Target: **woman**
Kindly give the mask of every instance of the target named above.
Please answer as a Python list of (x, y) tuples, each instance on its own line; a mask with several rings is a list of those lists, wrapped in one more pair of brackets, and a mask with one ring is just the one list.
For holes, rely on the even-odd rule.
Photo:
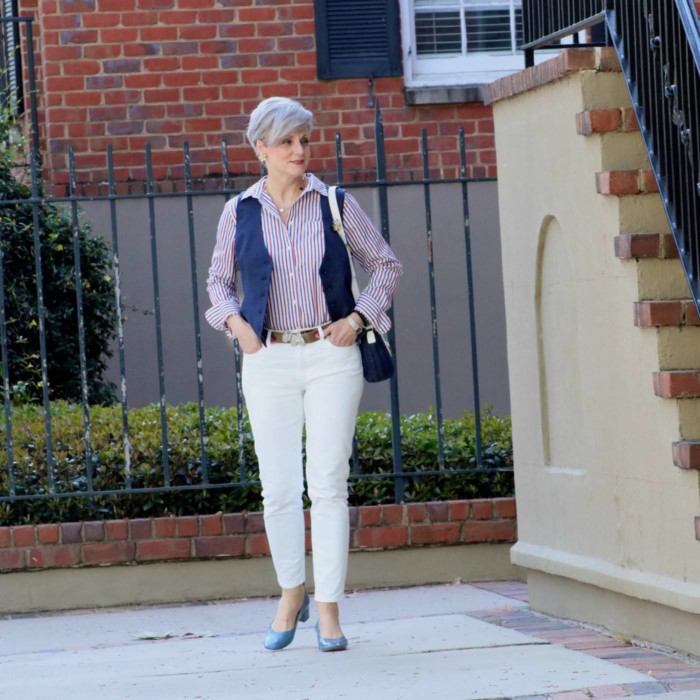
[[(343, 226), (353, 255), (371, 279), (356, 301), (352, 297), (347, 253), (329, 218), (327, 186), (307, 171), (312, 114), (294, 100), (269, 97), (252, 112), (246, 136), (269, 174), (226, 205), (220, 220), (207, 287), (212, 305), (206, 314), (211, 325), (237, 339), (244, 354), (242, 384), (254, 438), (262, 485), (265, 527), (281, 592), (277, 613), (265, 637), (265, 648), (280, 649), (292, 642), (298, 622), (309, 619), (309, 599), (305, 589), (305, 530), (302, 499), (304, 471), (302, 460), (302, 430), (306, 431), (306, 476), (311, 507), (311, 521), (318, 646), (323, 651), (340, 651), (348, 646), (340, 626), (338, 604), (344, 593), (349, 541), (347, 482), (355, 421), (363, 386), (361, 360), (356, 338), (367, 321), (383, 333), (391, 326), (385, 313), (402, 271), (398, 260), (351, 194), (344, 195)], [(239, 272), (245, 297), (240, 301), (235, 278)]]

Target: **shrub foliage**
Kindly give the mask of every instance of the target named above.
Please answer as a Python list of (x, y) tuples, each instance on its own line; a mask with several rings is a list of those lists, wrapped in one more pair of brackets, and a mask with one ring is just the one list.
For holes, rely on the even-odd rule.
[[(468, 474), (451, 474), (448, 470), (475, 467), (474, 416), (469, 412), (459, 419), (445, 421), (445, 474), (422, 477), (421, 472), (437, 470), (437, 425), (432, 412), (402, 417), (402, 449), (404, 470), (413, 474), (406, 480), (405, 501), (422, 501), (505, 496), (513, 495), (513, 474), (495, 469), (512, 467), (511, 420), (486, 413), (482, 415), (484, 465), (495, 470)], [(66, 497), (0, 503), (0, 524), (72, 521), (111, 518), (180, 515), (262, 509), (259, 485), (245, 484), (231, 487), (90, 497)], [(388, 503), (394, 501), (390, 416), (380, 413), (361, 413), (357, 422), (358, 456), (361, 478), (351, 478), (350, 501), (353, 505)], [(239, 466), (239, 435), (236, 409), (209, 408), (205, 409), (206, 445), (210, 483), (249, 482), (258, 478), (256, 457), (247, 416), (243, 420), (243, 471)], [(49, 493), (43, 409), (30, 403), (13, 409), (14, 482), (16, 495)], [(56, 402), (52, 404), (53, 472), (56, 492), (85, 491), (88, 487), (82, 410), (79, 405)], [(127, 480), (120, 406), (104, 406), (91, 409), (92, 442), (90, 463), (95, 490), (123, 489)], [(203, 481), (198, 411), (195, 403), (167, 407), (169, 434), (169, 463), (172, 486), (198, 485)], [(163, 486), (161, 428), (158, 406), (129, 410), (131, 454), (130, 476), (132, 488), (159, 488)], [(6, 458), (0, 466), (0, 496), (9, 495), (9, 472)]]
[[(9, 379), (26, 400), (41, 400), (42, 388), (34, 234), (34, 215), (29, 184), (17, 178), (13, 160), (17, 151), (1, 146), (8, 143), (11, 126), (6, 112), (0, 115), (0, 200), (20, 202), (0, 206), (0, 241), (4, 279), (6, 325), (8, 337)], [(49, 386), (51, 398), (79, 402), (81, 392), (73, 233), (72, 219), (67, 210), (50, 203), (43, 202), (38, 205), (38, 225), (40, 240)], [(111, 355), (110, 346), (116, 328), (115, 291), (110, 248), (103, 238), (92, 235), (89, 225), (81, 224), (77, 226), (86, 342), (88, 389), (90, 403), (108, 404), (114, 401), (114, 387), (104, 379), (107, 358)]]

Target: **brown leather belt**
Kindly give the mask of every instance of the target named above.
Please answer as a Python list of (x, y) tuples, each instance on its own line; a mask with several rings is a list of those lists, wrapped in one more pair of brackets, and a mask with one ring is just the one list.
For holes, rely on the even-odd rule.
[[(313, 328), (305, 331), (270, 331), (270, 336), (271, 342), (277, 342), (295, 345), (302, 345), (312, 343), (318, 341), (323, 337), (319, 332), (317, 328)], [(325, 324), (322, 329), (326, 328), (331, 324)]]

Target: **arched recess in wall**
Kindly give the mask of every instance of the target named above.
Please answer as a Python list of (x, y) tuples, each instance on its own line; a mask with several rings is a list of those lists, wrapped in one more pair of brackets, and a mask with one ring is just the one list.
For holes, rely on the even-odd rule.
[(543, 455), (545, 466), (555, 469), (580, 471), (585, 463), (581, 449), (582, 411), (578, 314), (573, 259), (573, 241), (554, 216), (549, 215), (542, 221), (538, 243), (535, 293), (538, 367)]

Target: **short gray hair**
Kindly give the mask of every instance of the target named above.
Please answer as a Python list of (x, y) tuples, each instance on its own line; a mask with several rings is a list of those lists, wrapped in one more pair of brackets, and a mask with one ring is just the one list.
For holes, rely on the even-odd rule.
[(258, 140), (262, 140), (266, 145), (276, 145), (288, 134), (302, 130), (311, 131), (314, 116), (297, 101), (283, 97), (271, 97), (262, 101), (251, 114), (246, 135), (254, 150)]

